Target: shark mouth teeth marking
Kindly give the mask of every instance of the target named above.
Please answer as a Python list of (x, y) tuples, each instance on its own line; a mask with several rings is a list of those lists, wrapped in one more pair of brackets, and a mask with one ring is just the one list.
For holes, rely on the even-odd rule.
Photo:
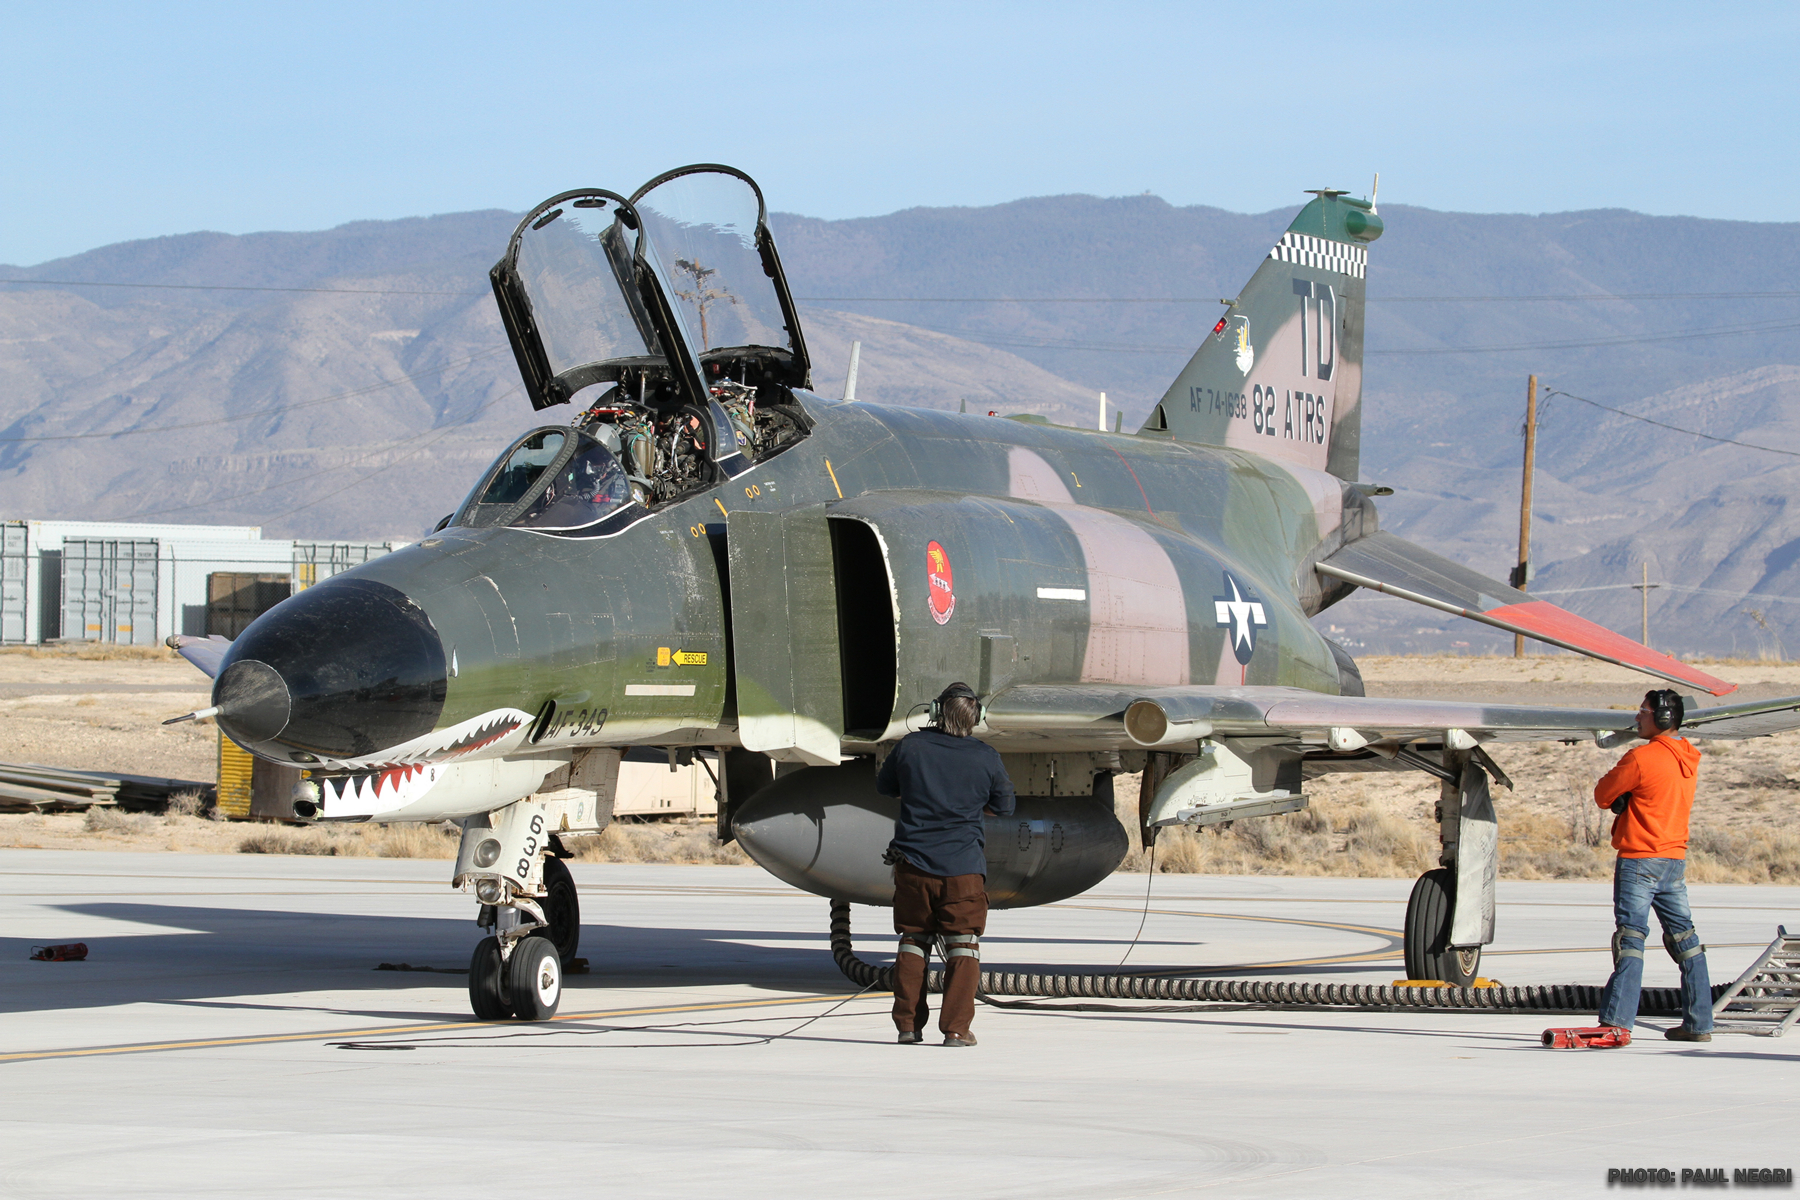
[(518, 740), (533, 717), (522, 710), (501, 708), (473, 717), (447, 729), (435, 731), (406, 743), (385, 749), (376, 756), (343, 759), (321, 758), (313, 770), (335, 774), (357, 774), (378, 773), (401, 766), (440, 763), (507, 750), (511, 742)]
[[(426, 764), (408, 764), (333, 777), (327, 776), (320, 779), (329, 812), (331, 801), (341, 802), (354, 797), (372, 806), (388, 800), (386, 807), (394, 807), (393, 802), (403, 797), (410, 799), (422, 794), (435, 782)], [(416, 786), (423, 779), (424, 787)]]
[(458, 739), (432, 757), (439, 759), (455, 758), (481, 749), (493, 744), (519, 728), (524, 722), (510, 717), (504, 717), (490, 722), (481, 728)]

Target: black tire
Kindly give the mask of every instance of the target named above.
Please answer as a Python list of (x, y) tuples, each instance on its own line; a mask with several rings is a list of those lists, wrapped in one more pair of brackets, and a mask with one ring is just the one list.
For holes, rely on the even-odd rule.
[(534, 935), (521, 939), (514, 948), (508, 964), (508, 980), (514, 1016), (523, 1021), (545, 1021), (553, 1017), (559, 1007), (562, 980), (561, 961), (555, 947), (548, 939)]
[(540, 935), (551, 941), (556, 948), (564, 966), (571, 963), (579, 947), (581, 918), (577, 888), (569, 870), (560, 859), (549, 857), (544, 862), (544, 881), (547, 894), (542, 906), (549, 926)]
[(1416, 882), (1408, 902), (1404, 930), (1404, 949), (1407, 977), (1411, 979), (1436, 980), (1458, 986), (1468, 986), (1478, 975), (1481, 948), (1453, 949), (1448, 944), (1454, 906), (1455, 876), (1449, 868), (1439, 868), (1423, 874)]
[(506, 974), (498, 939), (490, 936), (479, 942), (472, 957), (469, 974), (469, 991), (471, 1008), (477, 1020), (490, 1021), (509, 1019), (512, 1014), (510, 995), (506, 986)]

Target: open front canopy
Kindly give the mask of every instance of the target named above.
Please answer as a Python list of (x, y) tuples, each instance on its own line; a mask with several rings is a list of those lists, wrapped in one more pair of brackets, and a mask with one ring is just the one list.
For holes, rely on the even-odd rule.
[(533, 209), (517, 227), (504, 257), (489, 274), (527, 388), (536, 409), (567, 401), (575, 392), (594, 383), (620, 380), (628, 368), (660, 368), (665, 360), (662, 343), (641, 302), (635, 280), (638, 223), (627, 200), (616, 194), (593, 189), (561, 193)]

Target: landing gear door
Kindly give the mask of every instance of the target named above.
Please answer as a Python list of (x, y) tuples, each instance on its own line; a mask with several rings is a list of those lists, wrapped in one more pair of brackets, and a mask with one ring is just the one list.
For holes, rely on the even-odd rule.
[(1490, 944), (1494, 940), (1498, 852), (1497, 821), (1489, 792), (1487, 774), (1473, 762), (1465, 766), (1458, 790), (1460, 811), (1453, 915), (1447, 943), (1452, 947), (1465, 948)]
[(745, 749), (764, 753), (777, 760), (812, 765), (835, 765), (840, 761), (844, 719), (833, 550), (824, 505), (769, 512), (738, 510), (729, 515), (727, 529), (735, 676), (740, 742)]

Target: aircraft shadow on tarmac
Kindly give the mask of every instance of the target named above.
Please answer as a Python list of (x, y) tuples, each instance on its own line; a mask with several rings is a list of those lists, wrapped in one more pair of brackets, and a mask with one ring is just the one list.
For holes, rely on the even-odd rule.
[[(28, 961), (30, 945), (69, 939), (0, 937), (0, 1013), (322, 991), (396, 992), (421, 988), (464, 989), (466, 964), (482, 933), (471, 920), (122, 903), (57, 905), (71, 917), (100, 918), (162, 927), (166, 932), (86, 937), (89, 959), (70, 963)], [(721, 983), (834, 991), (847, 985), (829, 953), (823, 919), (818, 933), (584, 924), (580, 955), (591, 960), (591, 972), (567, 978), (569, 992), (610, 987), (674, 987)], [(412, 971), (378, 971), (380, 963), (410, 963)]]
[[(133, 903), (100, 902), (54, 906), (74, 918), (99, 918), (161, 928), (164, 932), (88, 937), (89, 959), (72, 963), (28, 961), (30, 945), (71, 938), (0, 938), (0, 1012), (26, 1012), (150, 1002), (209, 1002), (221, 997), (280, 996), (319, 991), (393, 993), (423, 988), (462, 991), (467, 960), (482, 933), (471, 920)], [(665, 988), (728, 984), (832, 992), (849, 986), (831, 958), (823, 912), (817, 932), (584, 923), (579, 954), (590, 960), (590, 972), (567, 977), (565, 1005), (578, 1004), (581, 991), (611, 988)], [(1016, 961), (1001, 953), (989, 956), (990, 969), (1029, 972), (1090, 972), (1111, 970), (1125, 943), (1091, 938), (987, 937), (989, 946), (1086, 945), (1106, 948), (1086, 964)], [(1366, 964), (1258, 967), (1259, 975), (1325, 975), (1369, 969)], [(890, 959), (892, 933), (867, 930), (859, 940), (859, 953), (878, 964)], [(1176, 967), (1203, 956), (1203, 943), (1144, 939), (1137, 948), (1187, 946)], [(1132, 961), (1127, 972), (1156, 972), (1161, 964)], [(379, 1015), (429, 1019), (442, 1013), (409, 1011)], [(381, 963), (409, 964), (408, 971), (377, 970)], [(340, 1010), (377, 1016), (364, 1008)], [(255, 1006), (232, 1000), (225, 1007)]]

